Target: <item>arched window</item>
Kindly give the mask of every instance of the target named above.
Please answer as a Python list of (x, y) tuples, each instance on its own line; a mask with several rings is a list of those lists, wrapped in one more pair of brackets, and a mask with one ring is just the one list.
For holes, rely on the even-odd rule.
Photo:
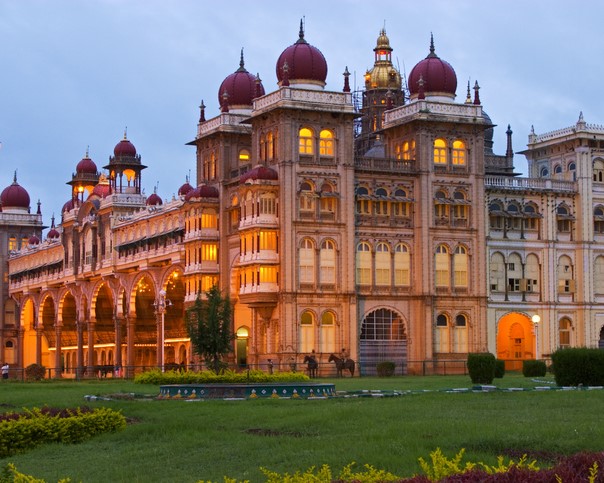
[(273, 160), (275, 156), (275, 147), (274, 136), (272, 132), (268, 132), (266, 136), (266, 159), (269, 160)]
[(447, 194), (442, 190), (438, 190), (435, 194), (434, 209), (434, 213), (436, 220), (437, 224), (442, 224), (448, 222), (449, 214), (449, 204), (447, 204)]
[(565, 205), (558, 206), (556, 211), (557, 223), (557, 228), (559, 233), (570, 233), (572, 229), (572, 222), (574, 218), (570, 212), (569, 208)]
[(595, 258), (594, 265), (594, 292), (600, 295), (604, 295), (604, 256), (599, 256)]
[(574, 271), (571, 259), (568, 256), (564, 255), (559, 258), (558, 263), (557, 269), (558, 281), (558, 294), (565, 294), (574, 293), (575, 289), (575, 284), (573, 275)]
[(600, 183), (604, 182), (604, 161), (600, 159), (598, 159), (593, 162), (593, 181), (596, 182)]
[(559, 348), (569, 348), (571, 345), (571, 337), (572, 325), (571, 320), (565, 317), (560, 320), (559, 325)]
[(325, 157), (334, 157), (334, 144), (333, 133), (329, 130), (325, 129), (320, 132), (320, 156)]
[(539, 176), (543, 178), (545, 178), (549, 177), (549, 169), (546, 167), (542, 167), (539, 172)]
[(446, 165), (447, 163), (446, 149), (447, 145), (445, 140), (440, 138), (434, 139), (433, 161), (435, 165)]
[(403, 189), (400, 188), (395, 190), (394, 195), (394, 201), (391, 202), (392, 208), (392, 214), (396, 217), (408, 217), (410, 212), (409, 206), (409, 202), (407, 196), (407, 192)]
[(435, 352), (440, 353), (446, 353), (450, 352), (450, 328), (449, 319), (447, 315), (443, 313), (439, 313), (436, 319), (436, 324), (434, 338), (434, 348)]
[(394, 261), (394, 267), (395, 273), (394, 282), (396, 286), (410, 286), (410, 256), (408, 246), (402, 243), (398, 243), (395, 248)]
[(466, 166), (466, 147), (464, 142), (460, 140), (456, 140), (453, 142), (452, 155), (452, 164), (455, 166)]
[(371, 285), (372, 281), (371, 276), (371, 246), (366, 242), (361, 242), (357, 245), (356, 262), (356, 283), (359, 285)]
[(450, 285), (450, 268), (449, 251), (446, 246), (441, 244), (436, 247), (435, 258), (435, 287), (448, 288)]
[(376, 245), (375, 268), (375, 284), (381, 286), (387, 286), (391, 285), (391, 260), (390, 249), (387, 243), (380, 242)]
[(309, 182), (305, 181), (300, 186), (300, 195), (299, 199), (300, 207), (300, 215), (304, 217), (311, 217), (315, 215), (315, 198), (314, 189), (313, 185)]
[(513, 253), (508, 257), (507, 264), (507, 284), (508, 292), (519, 292), (523, 289), (522, 284), (523, 273), (522, 268), (522, 262), (520, 257), (517, 253)]
[(452, 351), (456, 353), (466, 353), (468, 350), (468, 322), (466, 314), (458, 314), (455, 319), (455, 326), (453, 329), (453, 344)]
[(332, 311), (327, 311), (322, 314), (321, 319), (320, 346), (321, 352), (326, 353), (331, 353), (336, 351), (335, 342), (335, 317)]
[(314, 153), (313, 146), (313, 131), (308, 128), (301, 128), (299, 132), (299, 153), (305, 155), (311, 155)]
[(554, 174), (558, 175), (562, 173), (562, 166), (560, 164), (556, 164), (553, 170)]
[(376, 215), (388, 215), (389, 213), (388, 191), (383, 188), (377, 188), (375, 191), (375, 195), (378, 199), (374, 203), (374, 211)]
[(525, 205), (523, 209), (524, 216), (523, 220), (525, 230), (537, 230), (539, 226), (539, 215), (537, 207), (531, 203), (526, 205)]
[(489, 224), (491, 229), (498, 230), (503, 230), (505, 221), (503, 207), (500, 201), (495, 201), (489, 204)]
[(370, 214), (371, 204), (369, 197), (369, 192), (367, 188), (363, 186), (359, 186), (356, 191), (356, 210), (358, 214)]
[(321, 216), (325, 218), (333, 219), (335, 217), (337, 196), (335, 194), (332, 185), (328, 183), (323, 183), (321, 190), (320, 208)]
[(314, 314), (309, 311), (305, 311), (301, 314), (300, 323), (300, 346), (299, 351), (303, 353), (308, 353), (315, 349), (315, 321)]
[(604, 234), (604, 208), (601, 206), (597, 206), (594, 210), (594, 234)]
[(306, 238), (302, 240), (299, 250), (299, 275), (301, 284), (315, 284), (315, 254), (314, 245), (311, 239)]
[(533, 254), (529, 254), (526, 259), (525, 272), (525, 276), (526, 292), (540, 292), (539, 286), (540, 274), (539, 261), (537, 255)]
[(466, 203), (466, 194), (460, 190), (456, 190), (454, 193), (454, 199), (455, 203), (453, 206), (453, 213), (454, 221), (457, 226), (466, 226), (468, 218), (468, 206)]
[(456, 247), (453, 259), (454, 269), (454, 283), (455, 287), (460, 288), (468, 288), (468, 263), (467, 252), (466, 248), (462, 246)]
[(415, 147), (415, 140), (410, 140), (412, 141), (408, 141), (404, 142), (403, 147), (403, 159), (406, 160), (414, 160), (416, 156)]
[(320, 280), (322, 284), (335, 284), (336, 278), (335, 274), (336, 268), (336, 254), (335, 245), (332, 240), (324, 240), (321, 245), (320, 256)]
[(491, 255), (490, 266), (490, 275), (489, 279), (490, 289), (491, 292), (503, 292), (505, 289), (505, 270), (504, 263), (505, 265), (503, 254), (496, 252)]

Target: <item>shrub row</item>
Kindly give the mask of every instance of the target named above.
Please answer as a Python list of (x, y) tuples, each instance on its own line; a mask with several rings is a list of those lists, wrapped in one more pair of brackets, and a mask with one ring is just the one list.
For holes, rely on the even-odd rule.
[(108, 408), (102, 408), (91, 410), (82, 410), (78, 408), (66, 414), (59, 413), (55, 415), (35, 408), (24, 412), (22, 417), (15, 419), (6, 419), (0, 423), (0, 458), (4, 458), (19, 452), (23, 452), (41, 444), (53, 442), (68, 443), (78, 443), (98, 434), (120, 430), (126, 428), (126, 419), (121, 413)]
[(552, 367), (557, 385), (562, 386), (576, 386), (580, 385), (589, 386), (604, 386), (604, 351), (599, 349), (577, 348), (567, 348), (555, 351), (552, 355)]
[(276, 372), (271, 374), (258, 370), (251, 370), (242, 372), (238, 372), (231, 370), (226, 370), (218, 374), (212, 371), (187, 371), (183, 372), (175, 371), (167, 371), (162, 373), (159, 369), (155, 369), (139, 374), (134, 377), (134, 383), (159, 385), (164, 384), (191, 384), (234, 383), (242, 384), (249, 383), (283, 382), (304, 381), (310, 381), (309, 377), (303, 373), (299, 372)]
[(540, 360), (523, 360), (522, 372), (524, 377), (545, 377), (547, 369), (545, 362)]

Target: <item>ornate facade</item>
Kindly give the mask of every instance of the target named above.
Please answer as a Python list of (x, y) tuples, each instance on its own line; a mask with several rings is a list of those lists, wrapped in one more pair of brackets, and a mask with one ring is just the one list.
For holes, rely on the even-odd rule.
[(323, 364), (331, 353), (347, 352), (360, 364), (361, 374), (374, 374), (377, 361), (395, 360), (399, 373), (428, 373), (462, 369), (468, 352), (490, 350), (513, 367), (523, 359), (545, 357), (558, 347), (569, 345), (597, 346), (604, 323), (604, 250), (597, 248), (604, 237), (604, 128), (579, 121), (575, 127), (543, 135), (530, 134), (528, 148), (529, 178), (514, 175), (511, 129), (505, 155), (493, 153), (493, 124), (481, 105), (477, 82), (461, 103), (456, 101), (457, 79), (453, 67), (438, 56), (432, 39), (428, 55), (412, 69), (407, 87), (391, 61), (392, 49), (384, 29), (377, 38), (373, 68), (366, 72), (364, 92), (351, 92), (347, 67), (341, 91), (326, 91), (327, 62), (320, 51), (306, 41), (302, 24), (297, 41), (282, 52), (276, 63), (278, 89), (267, 94), (260, 79), (246, 70), (242, 53), (239, 68), (222, 82), (218, 91), (221, 113), (207, 121), (203, 101), (195, 139), (197, 183), (184, 183), (172, 201), (142, 194), (142, 158), (125, 134), (101, 173), (87, 155), (79, 162), (70, 182), (72, 195), (63, 208), (61, 223), (41, 242), (41, 213), (17, 223), (2, 194), (2, 236), (21, 239), (24, 231), (39, 238), (1, 247), (8, 276), (0, 337), (0, 358), (21, 369), (35, 362), (54, 369), (53, 377), (81, 376), (104, 367), (119, 367), (127, 376), (146, 367), (196, 363), (183, 319), (186, 307), (215, 284), (234, 302), (234, 364), (264, 367), (268, 360), (290, 367), (314, 350)]

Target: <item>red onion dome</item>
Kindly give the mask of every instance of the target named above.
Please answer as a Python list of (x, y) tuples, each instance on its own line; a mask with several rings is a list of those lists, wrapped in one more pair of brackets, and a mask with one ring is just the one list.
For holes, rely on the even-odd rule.
[(54, 227), (50, 229), (47, 235), (47, 238), (50, 239), (56, 239), (60, 238), (60, 234), (58, 230)]
[(30, 198), (27, 191), (17, 183), (17, 176), (15, 171), (13, 183), (4, 189), (0, 195), (0, 200), (3, 210), (7, 208), (20, 208), (29, 209), (30, 205)]
[(124, 138), (115, 146), (114, 151), (114, 157), (135, 157), (137, 153), (135, 147), (127, 138), (126, 131), (124, 134)]
[(222, 105), (227, 102), (229, 110), (245, 107), (251, 107), (253, 99), (264, 95), (265, 91), (259, 77), (250, 74), (244, 67), (243, 51), (242, 49), (239, 69), (225, 78), (221, 84), (218, 93), (219, 104)]
[(258, 165), (251, 170), (243, 174), (240, 178), (239, 182), (242, 184), (249, 180), (251, 181), (258, 180), (278, 180), (278, 173), (273, 169), (269, 167), (261, 165)]
[(276, 70), (279, 85), (286, 85), (300, 83), (314, 84), (323, 87), (326, 81), (328, 68), (325, 58), (319, 49), (309, 44), (304, 38), (304, 33), (302, 21), (300, 23), (299, 39), (295, 43), (284, 50), (277, 61)]
[(153, 206), (160, 205), (164, 204), (160, 196), (155, 192), (149, 196), (146, 201), (146, 205), (149, 206)]
[(30, 246), (39, 245), (40, 243), (40, 239), (34, 234), (29, 238), (28, 243)]
[(194, 189), (193, 186), (190, 185), (188, 181), (188, 177), (187, 176), (187, 181), (179, 188), (178, 192), (178, 196), (184, 196), (192, 190)]
[(77, 164), (76, 169), (76, 173), (81, 174), (90, 174), (97, 175), (97, 166), (89, 156), (88, 149), (84, 158)]
[(89, 197), (95, 195), (101, 198), (104, 198), (113, 193), (107, 177), (103, 174), (100, 175), (98, 184), (94, 187)]
[(79, 200), (75, 199), (71, 199), (65, 203), (62, 208), (62, 212), (70, 211), (74, 209), (75, 207), (79, 206)]
[[(426, 94), (441, 95), (448, 97), (455, 97), (457, 82), (457, 78), (453, 67), (447, 62), (439, 58), (435, 53), (433, 38), (431, 36), (430, 52), (428, 56), (417, 64), (412, 70), (410, 74), (408, 84), (411, 96), (416, 98), (422, 89)], [(423, 82), (423, 86), (420, 90), (420, 77)]]
[(219, 198), (219, 193), (218, 189), (212, 186), (202, 184), (196, 188), (188, 192), (185, 196), (185, 200), (187, 201), (194, 198)]

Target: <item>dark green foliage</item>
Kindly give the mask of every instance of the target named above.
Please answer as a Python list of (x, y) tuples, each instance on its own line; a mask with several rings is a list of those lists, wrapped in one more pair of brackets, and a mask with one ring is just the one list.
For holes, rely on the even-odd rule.
[(45, 377), (46, 370), (44, 366), (35, 363), (26, 367), (25, 371), (25, 375), (27, 380), (34, 380), (39, 381)]
[(223, 297), (218, 287), (214, 285), (206, 294), (207, 300), (202, 300), (199, 294), (193, 306), (186, 310), (186, 321), (188, 333), (195, 352), (203, 358), (207, 365), (213, 368), (214, 372), (218, 373), (225, 368), (222, 358), (232, 351), (232, 341), (234, 337), (231, 330), (232, 320), (232, 307), (229, 297)]
[(311, 380), (308, 376), (300, 372), (284, 372), (276, 371), (272, 375), (260, 370), (253, 370), (238, 372), (228, 369), (217, 374), (212, 371), (188, 371), (184, 372), (176, 371), (170, 371), (162, 372), (157, 369), (138, 374), (134, 377), (134, 382), (138, 384), (152, 384), (156, 385), (169, 384), (202, 384), (225, 383), (237, 384), (252, 383), (307, 381)]
[(389, 377), (394, 375), (395, 369), (396, 366), (394, 362), (390, 361), (383, 361), (378, 363), (376, 367), (377, 371), (377, 375), (381, 377)]
[(600, 386), (604, 385), (604, 351), (600, 349), (578, 348), (566, 348), (555, 351), (552, 355), (552, 368), (556, 382), (560, 386), (576, 386), (580, 385), (589, 386)]
[(467, 363), (469, 373), (472, 383), (479, 384), (491, 384), (495, 376), (496, 357), (490, 353), (469, 353)]
[(503, 378), (505, 374), (505, 361), (503, 360), (498, 359), (496, 360), (494, 377), (497, 378)]
[(535, 360), (524, 360), (523, 363), (522, 372), (524, 377), (545, 377), (547, 369), (545, 361)]

